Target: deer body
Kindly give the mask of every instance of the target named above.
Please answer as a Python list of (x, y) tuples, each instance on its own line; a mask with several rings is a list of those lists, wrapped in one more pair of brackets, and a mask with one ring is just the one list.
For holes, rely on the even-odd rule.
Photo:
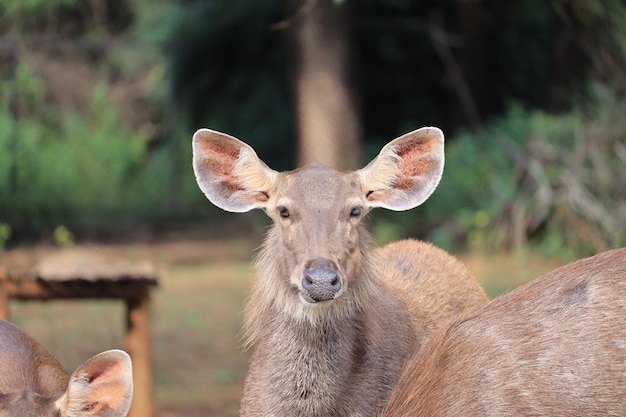
[(0, 319), (0, 417), (124, 417), (129, 409), (132, 396), (132, 373), (130, 357), (124, 352), (119, 350), (107, 351), (93, 357), (81, 365), (71, 376), (65, 372), (60, 363), (42, 346), (25, 332), (8, 322)]
[(389, 417), (443, 417), (464, 415), (478, 417), (513, 416), (528, 417), (551, 416), (626, 416), (626, 249), (616, 249), (566, 265), (473, 311), (464, 313), (437, 332), (408, 363), (382, 416)]
[(257, 272), (246, 309), (245, 329), (248, 340), (255, 348), (245, 383), (240, 416), (375, 416), (383, 407), (406, 359), (429, 334), (459, 311), (486, 302), (485, 294), (467, 271), (455, 258), (430, 245), (412, 240), (397, 242), (381, 249), (375, 249), (362, 223), (367, 211), (375, 206), (403, 211), (421, 204), (437, 186), (443, 166), (443, 136), (438, 129), (424, 128), (392, 141), (366, 168), (352, 172), (340, 172), (315, 163), (283, 174), (267, 168), (248, 145), (227, 135), (204, 129), (194, 134), (194, 167), (199, 186), (213, 203), (226, 210), (239, 212), (261, 207), (274, 221), (264, 242), (256, 263)]

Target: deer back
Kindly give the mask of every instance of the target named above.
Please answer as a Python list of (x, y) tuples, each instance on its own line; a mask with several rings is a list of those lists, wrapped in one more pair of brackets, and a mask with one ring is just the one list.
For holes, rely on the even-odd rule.
[(485, 304), (488, 300), (483, 290), (464, 264), (448, 253), (428, 243), (410, 239), (391, 243), (377, 250), (381, 270), (380, 275), (386, 287), (399, 301), (412, 329), (415, 339), (412, 345), (412, 350), (418, 349), (427, 337), (460, 312), (476, 306)]
[(409, 362), (398, 382), (383, 416), (396, 417), (472, 415), (477, 417), (512, 415), (528, 417), (552, 415), (573, 416), (626, 416), (626, 283), (626, 249), (616, 249), (566, 265), (479, 308), (462, 314), (435, 334)]

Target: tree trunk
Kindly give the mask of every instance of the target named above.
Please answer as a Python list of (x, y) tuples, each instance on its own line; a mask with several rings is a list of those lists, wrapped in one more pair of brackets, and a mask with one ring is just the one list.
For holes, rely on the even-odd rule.
[(295, 98), (299, 149), (298, 154), (298, 164), (302, 165), (312, 162), (319, 162), (337, 169), (354, 169), (361, 165), (360, 140), (360, 127), (357, 114), (355, 94), (351, 84), (349, 44), (346, 17), (346, 3), (336, 4), (331, 0), (298, 0), (298, 15), (292, 30), (296, 62), (295, 71)]
[[(495, 76), (493, 63), (496, 60), (490, 59), (490, 47), (493, 43), (489, 41), (488, 22), (488, 17), (483, 0), (456, 0), (456, 10), (459, 21), (459, 36), (463, 41), (463, 45), (457, 49), (457, 58), (464, 75), (465, 85), (456, 84), (460, 107), (456, 110), (463, 115), (459, 118), (462, 123), (474, 128), (479, 126), (486, 116), (495, 112), (501, 105), (498, 101), (497, 94), (498, 90), (494, 85)], [(466, 87), (464, 94), (462, 87)]]

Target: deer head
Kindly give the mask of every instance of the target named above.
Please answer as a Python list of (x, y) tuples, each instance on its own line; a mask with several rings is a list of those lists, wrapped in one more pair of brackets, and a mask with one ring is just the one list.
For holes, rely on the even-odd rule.
[(337, 171), (319, 164), (311, 164), (289, 172), (276, 172), (261, 161), (251, 146), (231, 136), (208, 129), (198, 130), (193, 137), (193, 166), (199, 187), (213, 204), (227, 211), (244, 212), (254, 209), (262, 209), (275, 223), (265, 242), (265, 258), (274, 258), (269, 262), (261, 258), (260, 263), (268, 262), (274, 265), (273, 275), (285, 276), (290, 292), (280, 291), (278, 287), (268, 288), (277, 304), (289, 308), (296, 307), (296, 303), (306, 306), (324, 304), (340, 299), (350, 286), (356, 288), (363, 269), (364, 259), (363, 234), (360, 225), (371, 208), (380, 207), (398, 211), (411, 209), (423, 203), (432, 193), (440, 181), (444, 164), (444, 137), (442, 131), (433, 127), (425, 127), (403, 135), (384, 146), (377, 157), (362, 169), (348, 172)]

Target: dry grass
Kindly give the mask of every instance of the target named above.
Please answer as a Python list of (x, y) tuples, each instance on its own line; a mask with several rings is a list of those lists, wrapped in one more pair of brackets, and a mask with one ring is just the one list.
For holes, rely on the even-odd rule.
[[(154, 291), (153, 306), (153, 342), (155, 385), (154, 389), (159, 417), (236, 416), (244, 377), (249, 359), (249, 352), (243, 352), (240, 334), (243, 306), (252, 270), (250, 264), (257, 242), (239, 241), (189, 241), (156, 244), (100, 245), (97, 250), (132, 259), (149, 259), (158, 266), (160, 273), (160, 286)], [(104, 301), (100, 302), (11, 302), (12, 320), (27, 330), (52, 352), (69, 370), (90, 356), (103, 350), (122, 347), (124, 307), (121, 302)], [(477, 276), (491, 297), (545, 273), (561, 263), (557, 260), (549, 260), (531, 252), (513, 254), (502, 253), (496, 254), (473, 253), (459, 256)]]
[(496, 253), (474, 252), (463, 254), (458, 256), (475, 275), (491, 299), (495, 297), (544, 274), (564, 263), (561, 259), (548, 258), (536, 252), (526, 249), (515, 252), (500, 252)]

